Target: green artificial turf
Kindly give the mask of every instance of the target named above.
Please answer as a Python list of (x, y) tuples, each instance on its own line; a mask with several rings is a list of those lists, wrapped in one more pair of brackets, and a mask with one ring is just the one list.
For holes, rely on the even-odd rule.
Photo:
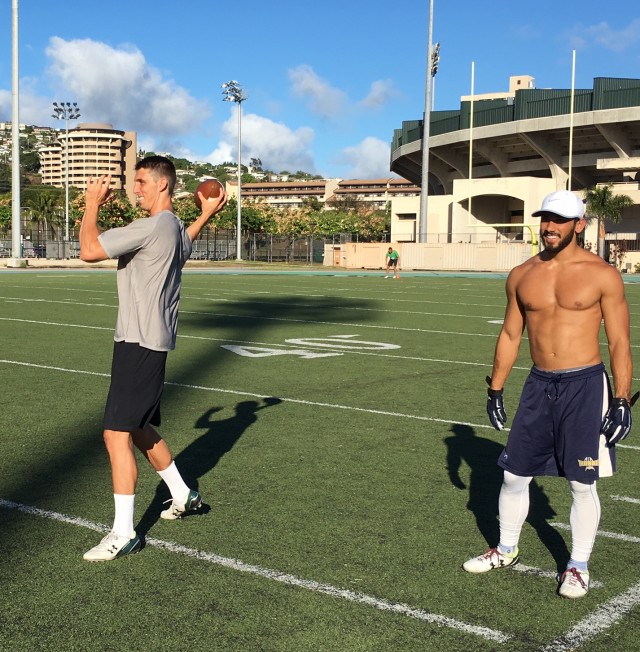
[[(150, 540), (141, 553), (109, 563), (87, 564), (81, 554), (103, 536), (93, 527), (110, 526), (113, 514), (108, 461), (100, 436), (117, 305), (114, 271), (38, 271), (0, 273), (0, 517), (0, 649), (7, 650), (372, 651), (519, 651), (575, 649), (564, 639), (576, 623), (596, 621), (601, 609), (640, 582), (638, 555), (638, 503), (617, 501), (612, 495), (639, 499), (640, 452), (635, 431), (619, 454), (619, 474), (598, 484), (603, 510), (601, 530), (625, 535), (628, 539), (598, 538), (591, 564), (592, 577), (603, 584), (578, 602), (558, 599), (555, 579), (506, 570), (482, 576), (465, 574), (461, 562), (497, 542), (497, 495), (502, 475), (495, 462), (508, 435), (490, 429), (485, 412), (486, 383), (504, 308), (504, 278), (406, 275), (399, 282), (374, 275), (185, 273), (177, 349), (169, 355), (162, 430), (186, 479), (204, 495), (206, 513), (170, 523), (157, 518), (167, 494), (157, 475), (141, 460), (136, 505), (137, 530)], [(570, 495), (564, 479), (538, 478), (532, 485), (532, 509), (521, 538), (522, 563), (553, 574), (567, 561), (570, 534), (560, 526), (569, 522)], [(585, 638), (577, 649), (586, 652), (634, 649), (639, 610), (633, 605), (616, 624)], [(526, 340), (506, 388), (506, 409), (512, 418), (530, 363)], [(637, 356), (640, 286), (628, 285), (634, 352)], [(481, 636), (476, 627), (507, 635), (505, 643)]]

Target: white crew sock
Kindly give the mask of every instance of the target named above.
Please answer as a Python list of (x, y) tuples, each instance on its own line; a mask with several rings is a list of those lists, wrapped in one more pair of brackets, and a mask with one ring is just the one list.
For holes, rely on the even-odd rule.
[(135, 495), (130, 495), (114, 494), (115, 512), (114, 522), (112, 530), (116, 532), (119, 536), (125, 536), (131, 539), (135, 533), (133, 521), (134, 515), (134, 505)]
[(167, 485), (174, 501), (180, 504), (186, 502), (190, 489), (185, 483), (181, 475), (176, 466), (174, 461), (167, 468), (162, 471), (158, 471), (158, 473), (162, 479)]

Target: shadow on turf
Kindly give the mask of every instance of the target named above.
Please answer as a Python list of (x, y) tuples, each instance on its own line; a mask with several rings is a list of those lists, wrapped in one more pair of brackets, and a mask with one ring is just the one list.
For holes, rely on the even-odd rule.
[[(21, 472), (3, 479), (1, 497), (25, 504), (55, 509), (65, 493), (77, 494), (77, 473), (81, 473), (97, 459), (104, 465), (104, 487), (92, 494), (86, 494), (86, 514), (79, 503), (77, 508), (81, 515), (92, 519), (94, 511), (93, 500), (110, 494), (108, 479), (108, 460), (101, 434), (101, 422), (108, 385), (105, 378), (103, 398), (73, 404), (76, 409), (51, 426), (48, 435), (60, 436), (45, 456), (16, 455), (11, 464)], [(302, 297), (298, 295), (283, 295), (273, 299), (260, 294), (252, 298), (244, 294), (241, 300), (225, 302), (223, 308), (214, 304), (213, 299), (203, 298), (180, 310), (179, 335), (190, 332), (211, 334), (216, 338), (226, 337), (235, 342), (266, 340), (272, 331), (289, 321), (299, 324), (301, 336), (316, 321), (326, 326), (334, 322), (339, 332), (344, 332), (345, 310), (349, 310), (349, 324), (370, 323), (373, 314), (368, 311), (377, 305), (375, 300), (338, 297)], [(212, 339), (207, 352), (195, 347), (190, 353), (186, 341), (179, 344), (180, 358), (173, 354), (169, 356), (167, 365), (173, 385), (165, 388), (163, 405), (171, 401), (178, 384), (197, 385), (207, 383), (212, 370), (224, 368), (229, 362), (230, 353), (222, 348), (220, 339)], [(254, 410), (240, 408), (241, 413), (226, 422), (242, 429), (236, 436), (236, 440), (256, 418)], [(8, 400), (15, 398), (22, 406), (21, 416), (28, 415), (32, 395), (10, 394)], [(218, 432), (219, 422), (211, 421), (211, 416), (220, 409), (214, 408), (205, 413), (198, 423), (207, 421), (210, 432)], [(60, 383), (54, 391), (63, 392), (67, 401), (73, 391), (65, 389), (64, 376), (60, 376)], [(105, 331), (102, 345), (107, 350), (113, 347), (112, 335)], [(11, 533), (7, 527), (0, 527), (0, 544), (11, 538)], [(147, 525), (152, 522), (148, 509), (141, 522)], [(93, 355), (87, 354), (86, 369), (93, 367)], [(232, 434), (219, 436), (229, 445)], [(220, 456), (225, 453), (223, 441), (218, 446)], [(109, 367), (105, 361), (101, 370), (108, 373)], [(189, 291), (186, 283), (182, 289), (186, 295)], [(210, 461), (210, 469), (216, 464)]]
[[(456, 423), (451, 429), (454, 435), (443, 440), (447, 447), (447, 466), (451, 483), (457, 488), (463, 490), (467, 489), (469, 497), (467, 507), (474, 514), (478, 528), (489, 546), (496, 546), (499, 539), (498, 508), (498, 499), (503, 477), (503, 470), (496, 464), (503, 449), (503, 445), (489, 439), (477, 436), (473, 428)], [(530, 485), (530, 508), (527, 521), (536, 531), (540, 539), (554, 558), (559, 573), (563, 571), (569, 558), (569, 552), (564, 539), (560, 533), (547, 522), (556, 514), (551, 506), (548, 498), (534, 478)], [(464, 461), (471, 469), (468, 488), (459, 475), (460, 467)]]
[[(254, 400), (240, 402), (235, 407), (235, 415), (227, 419), (217, 420), (212, 417), (223, 408), (214, 407), (210, 409), (199, 418), (195, 424), (195, 429), (206, 429), (208, 430), (175, 456), (175, 462), (189, 488), (199, 489), (199, 479), (211, 471), (225, 454), (229, 452), (250, 426), (257, 421), (257, 411), (282, 403), (282, 399), (274, 397), (263, 398), (263, 404)], [(160, 512), (166, 508), (165, 502), (171, 499), (164, 481), (157, 486), (154, 498), (139, 521), (136, 531), (140, 537), (146, 535), (160, 517)], [(202, 507), (190, 516), (206, 514), (212, 509), (204, 501)]]

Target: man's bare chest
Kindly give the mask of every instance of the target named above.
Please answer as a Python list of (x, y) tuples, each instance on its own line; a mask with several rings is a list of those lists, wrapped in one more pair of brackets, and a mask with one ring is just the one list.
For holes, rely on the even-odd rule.
[(582, 311), (592, 309), (600, 304), (601, 292), (585, 279), (579, 279), (572, 275), (568, 279), (561, 276), (541, 273), (539, 274), (530, 274), (518, 285), (517, 294), (520, 305), (527, 311), (552, 311), (558, 309), (572, 311)]

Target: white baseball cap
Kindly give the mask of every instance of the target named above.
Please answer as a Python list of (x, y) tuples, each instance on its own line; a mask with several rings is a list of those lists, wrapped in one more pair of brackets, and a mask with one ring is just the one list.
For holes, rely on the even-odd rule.
[(545, 213), (551, 213), (560, 217), (568, 219), (579, 219), (583, 218), (585, 211), (585, 206), (583, 200), (577, 195), (570, 191), (562, 190), (551, 193), (544, 198), (541, 209), (532, 213), (533, 217), (541, 216)]

